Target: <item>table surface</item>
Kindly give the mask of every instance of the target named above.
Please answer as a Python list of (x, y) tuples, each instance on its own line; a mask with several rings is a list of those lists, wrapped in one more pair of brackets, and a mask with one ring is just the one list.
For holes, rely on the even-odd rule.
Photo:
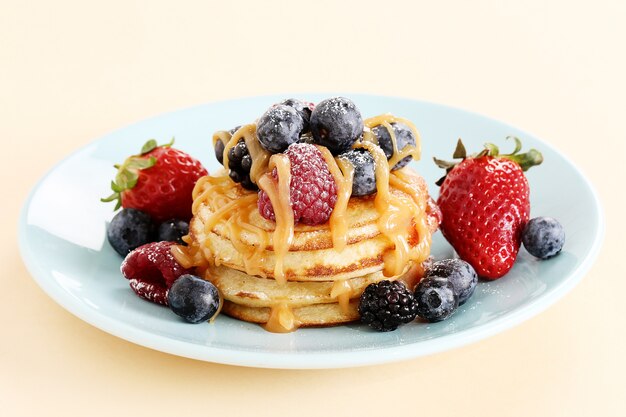
[[(15, 2), (0, 0), (0, 130), (5, 151), (1, 169), (4, 199), (0, 221), (3, 300), (0, 304), (0, 403), (5, 416), (113, 414), (169, 415), (196, 412), (218, 415), (269, 415), (378, 414), (391, 410), (424, 415), (549, 416), (624, 415), (623, 376), (626, 371), (623, 295), (626, 291), (620, 260), (626, 226), (623, 216), (625, 168), (626, 61), (624, 54), (626, 3), (619, 1), (573, 2), (557, 1), (341, 2), (189, 2), (183, 6), (163, 1), (57, 2)], [(111, 336), (77, 319), (48, 298), (28, 275), (17, 249), (17, 217), (28, 192), (42, 175), (67, 154), (107, 132), (152, 115), (219, 99), (303, 90), (328, 92), (347, 91), (409, 97), (457, 106), (503, 120), (544, 138), (573, 160), (595, 184), (605, 210), (607, 228), (603, 249), (593, 268), (571, 293), (540, 315), (495, 337), (452, 351), (393, 364), (342, 370), (300, 371), (264, 370), (211, 364), (160, 353)]]

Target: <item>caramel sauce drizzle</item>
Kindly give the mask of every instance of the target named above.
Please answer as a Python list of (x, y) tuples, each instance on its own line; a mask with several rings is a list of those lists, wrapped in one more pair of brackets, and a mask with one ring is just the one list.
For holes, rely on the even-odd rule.
[(349, 302), (352, 295), (353, 290), (349, 282), (345, 279), (341, 279), (334, 282), (331, 292), (330, 296), (337, 299), (339, 305), (343, 313), (349, 313)]
[(300, 324), (295, 317), (290, 307), (284, 302), (279, 302), (270, 309), (270, 316), (267, 322), (262, 326), (265, 330), (276, 333), (287, 333), (296, 330)]
[(347, 240), (348, 220), (346, 215), (348, 203), (351, 196), (354, 172), (354, 167), (344, 159), (338, 158), (334, 158), (331, 153), (326, 147), (315, 146), (320, 150), (333, 177), (337, 188), (337, 199), (329, 220), (329, 225), (333, 243), (333, 248), (339, 252), (343, 251), (347, 244)]
[(294, 216), (290, 200), (290, 190), (291, 176), (289, 159), (286, 155), (280, 154), (274, 154), (270, 159), (269, 166), (270, 172), (275, 166), (278, 176), (278, 183), (274, 180), (269, 172), (265, 174), (259, 179), (258, 184), (259, 188), (266, 192), (273, 206), (276, 220), (276, 226), (273, 234), (272, 241), (275, 256), (274, 279), (280, 284), (285, 283), (286, 279), (283, 266), (284, 258), (290, 247), (293, 240), (294, 232)]

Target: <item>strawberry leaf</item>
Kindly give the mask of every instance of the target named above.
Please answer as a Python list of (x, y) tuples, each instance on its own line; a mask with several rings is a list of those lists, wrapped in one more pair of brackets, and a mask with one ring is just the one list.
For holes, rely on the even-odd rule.
[[(485, 143), (484, 145), (486, 150), (489, 151), (485, 154), (487, 155), (494, 156), (494, 157), (499, 155), (499, 149), (495, 144), (489, 143)], [(481, 153), (479, 155), (483, 153), (481, 151)]]
[(125, 167), (128, 170), (140, 170), (150, 168), (156, 164), (156, 159), (153, 155), (149, 158), (131, 158), (128, 162)]
[(457, 142), (456, 148), (453, 154), (453, 158), (456, 159), (460, 158), (462, 159), (466, 158), (467, 154), (466, 149), (463, 144), (460, 138), (459, 138)]
[(117, 170), (115, 180), (111, 182), (111, 189), (115, 192), (111, 196), (101, 199), (102, 202), (106, 202), (117, 201), (114, 211), (121, 207), (121, 203), (122, 193), (133, 188), (137, 185), (140, 170), (148, 169), (156, 165), (157, 160), (154, 156), (146, 157), (141, 157), (161, 146), (166, 147), (172, 146), (174, 142), (174, 137), (170, 142), (164, 145), (158, 145), (155, 139), (148, 140), (143, 146), (140, 154), (131, 156), (125, 160), (123, 164), (115, 164), (114, 166)]
[(518, 153), (522, 148), (522, 143), (520, 139), (514, 136), (507, 136), (506, 139), (507, 140), (513, 139), (515, 142), (515, 148), (511, 154), (509, 155), (514, 155)]
[(141, 150), (140, 155), (143, 155), (148, 153), (158, 147), (157, 141), (154, 139), (149, 139), (143, 146)]

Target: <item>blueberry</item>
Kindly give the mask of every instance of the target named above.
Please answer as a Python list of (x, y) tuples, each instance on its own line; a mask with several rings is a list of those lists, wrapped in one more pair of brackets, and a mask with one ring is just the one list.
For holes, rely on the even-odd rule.
[(299, 113), (303, 120), (303, 128), (300, 133), (301, 135), (309, 131), (310, 127), (310, 122), (311, 110), (310, 105), (298, 99), (291, 98), (283, 101), (279, 104), (285, 105), (291, 107)]
[(429, 277), (433, 276), (446, 278), (451, 282), (458, 297), (459, 305), (464, 304), (471, 296), (474, 292), (478, 281), (478, 277), (473, 267), (468, 263), (460, 259), (444, 259), (433, 263), (426, 271), (425, 277)]
[(418, 316), (431, 322), (436, 322), (444, 320), (451, 316), (456, 310), (459, 304), (457, 295), (451, 282), (446, 278), (432, 276), (421, 280), (415, 291), (415, 298), (418, 304), (417, 311)]
[(186, 221), (177, 219), (171, 219), (160, 224), (158, 228), (158, 241), (164, 241), (175, 242), (179, 244), (184, 244), (181, 238), (189, 233), (189, 225)]
[(214, 145), (214, 149), (216, 158), (219, 162), (219, 163), (223, 165), (223, 154), (225, 147), (225, 145), (221, 139), (217, 139)]
[(188, 274), (183, 274), (173, 284), (169, 290), (167, 297), (169, 306), (172, 311), (190, 323), (197, 323), (204, 322), (213, 318), (219, 312), (221, 304), (221, 297), (217, 288), (211, 283), (196, 276)]
[(257, 126), (257, 134), (259, 142), (263, 148), (272, 153), (279, 153), (285, 151), (289, 145), (298, 141), (304, 126), (304, 121), (300, 114), (292, 107), (282, 104), (274, 105), (264, 113), (258, 121)]
[(140, 246), (153, 241), (154, 233), (154, 225), (151, 218), (148, 214), (136, 209), (129, 208), (123, 209), (114, 216), (107, 230), (107, 238), (114, 250), (124, 257), (133, 250)]
[[(402, 123), (391, 123), (396, 140), (397, 149), (401, 151), (408, 145), (415, 146), (416, 144), (416, 138), (412, 130), (406, 125)], [(393, 155), (393, 144), (388, 128), (382, 125), (373, 127), (372, 131), (377, 137), (379, 145), (383, 150), (389, 160)], [(412, 156), (408, 155), (392, 167), (389, 167), (393, 170), (399, 169), (407, 165), (412, 160)]]
[(372, 194), (376, 192), (375, 162), (373, 157), (370, 152), (364, 149), (353, 149), (339, 155), (339, 157), (348, 161), (354, 168), (354, 174), (352, 188), (352, 196), (363, 196)]
[(549, 217), (538, 217), (530, 220), (525, 227), (522, 234), (522, 241), (527, 251), (532, 255), (541, 259), (548, 259), (558, 254), (562, 249), (565, 239), (565, 233), (562, 225), (556, 219)]
[(346, 98), (340, 97), (335, 97), (323, 101), (317, 104), (313, 110), (311, 115), (310, 124), (311, 131), (317, 144), (327, 147), (335, 156), (349, 149), (352, 145), (362, 133), (364, 128), (362, 116), (360, 112), (353, 102)]

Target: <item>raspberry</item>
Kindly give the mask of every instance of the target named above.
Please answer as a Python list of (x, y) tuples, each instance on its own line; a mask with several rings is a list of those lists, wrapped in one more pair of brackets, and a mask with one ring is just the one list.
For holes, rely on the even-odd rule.
[(191, 271), (181, 266), (175, 259), (171, 253), (171, 246), (176, 243), (170, 242), (153, 242), (142, 246), (136, 249), (127, 255), (122, 264), (121, 271), (125, 278), (130, 279), (130, 286), (137, 295), (150, 301), (160, 304), (167, 305), (167, 292), (176, 279), (181, 275), (190, 273)]
[[(294, 215), (294, 221), (309, 225), (315, 225), (325, 223), (329, 219), (335, 204), (337, 197), (336, 185), (332, 176), (320, 151), (313, 145), (305, 143), (296, 143), (289, 146), (285, 154), (289, 157), (291, 174), (290, 189), (290, 200)], [(259, 191), (258, 206), (261, 215), (270, 220), (275, 220), (274, 210), (267, 194), (263, 190)], [(272, 173), (273, 179), (278, 180), (277, 170), (273, 169)]]

